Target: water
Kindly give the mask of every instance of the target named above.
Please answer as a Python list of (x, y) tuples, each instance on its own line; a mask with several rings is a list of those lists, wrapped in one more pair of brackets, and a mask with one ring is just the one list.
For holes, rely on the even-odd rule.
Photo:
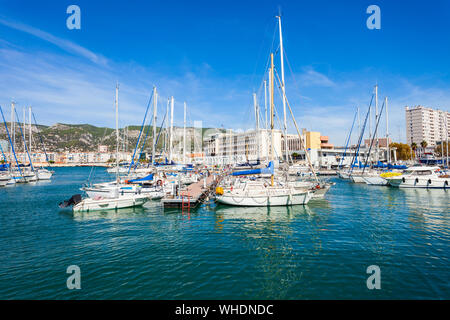
[[(210, 205), (189, 214), (173, 211), (164, 213), (158, 202), (152, 202), (143, 209), (81, 214), (58, 210), (57, 203), (76, 193), (89, 174), (91, 168), (56, 168), (53, 182), (0, 188), (0, 299), (337, 299), (450, 299), (449, 231), (450, 191), (438, 190), (407, 190), (352, 184), (336, 180), (337, 184), (329, 192), (326, 199), (308, 205), (288, 208), (239, 208)], [(81, 290), (68, 290), (66, 269), (70, 264), (81, 267)], [(370, 265), (378, 265), (381, 270), (381, 290), (368, 290), (366, 268)], [(96, 168), (95, 179), (103, 182), (108, 176), (104, 169)]]

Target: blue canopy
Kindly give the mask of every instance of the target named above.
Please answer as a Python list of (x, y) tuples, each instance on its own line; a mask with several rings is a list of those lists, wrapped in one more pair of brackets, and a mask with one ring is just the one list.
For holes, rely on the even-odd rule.
[(153, 174), (151, 174), (147, 176), (142, 178), (130, 180), (128, 181), (129, 183), (142, 182), (153, 180)]
[(274, 172), (274, 165), (272, 161), (270, 161), (268, 166), (265, 168), (260, 168), (256, 169), (248, 170), (233, 172), (232, 175), (233, 176), (249, 175), (258, 174), (273, 174)]

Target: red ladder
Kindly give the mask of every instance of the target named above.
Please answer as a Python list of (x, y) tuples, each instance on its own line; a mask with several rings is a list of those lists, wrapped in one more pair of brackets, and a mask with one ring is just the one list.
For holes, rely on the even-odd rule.
[[(189, 191), (183, 191), (181, 196), (182, 198), (182, 211), (183, 213), (185, 209), (190, 210), (190, 196)], [(187, 198), (187, 202), (186, 200)]]

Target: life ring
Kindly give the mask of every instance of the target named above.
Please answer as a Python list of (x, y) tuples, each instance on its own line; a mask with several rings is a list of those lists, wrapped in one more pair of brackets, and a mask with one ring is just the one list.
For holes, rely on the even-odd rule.
[(160, 178), (158, 181), (157, 179), (156, 185), (158, 186), (162, 186), (162, 181)]

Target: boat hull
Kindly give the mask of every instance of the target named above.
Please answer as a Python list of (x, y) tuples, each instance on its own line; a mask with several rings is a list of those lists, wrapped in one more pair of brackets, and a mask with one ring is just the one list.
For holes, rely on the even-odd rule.
[(405, 188), (417, 188), (440, 189), (450, 189), (450, 178), (424, 177), (425, 178), (410, 177), (412, 178), (400, 177), (395, 177), (387, 179), (390, 185), (394, 187)]
[(385, 179), (381, 177), (363, 177), (364, 181), (369, 185), (388, 185), (388, 181)]
[(235, 206), (255, 207), (272, 206), (280, 206), (301, 205), (306, 204), (310, 201), (313, 196), (313, 192), (301, 192), (303, 193), (298, 193), (282, 195), (266, 196), (268, 195), (254, 195), (256, 196), (241, 195), (225, 194), (217, 197), (217, 201), (220, 203)]
[(145, 196), (122, 196), (115, 199), (101, 199), (97, 200), (95, 199), (87, 198), (82, 201), (74, 206), (73, 207), (73, 212), (86, 212), (90, 211), (111, 210), (121, 209), (123, 208), (138, 207), (144, 205), (149, 199)]

